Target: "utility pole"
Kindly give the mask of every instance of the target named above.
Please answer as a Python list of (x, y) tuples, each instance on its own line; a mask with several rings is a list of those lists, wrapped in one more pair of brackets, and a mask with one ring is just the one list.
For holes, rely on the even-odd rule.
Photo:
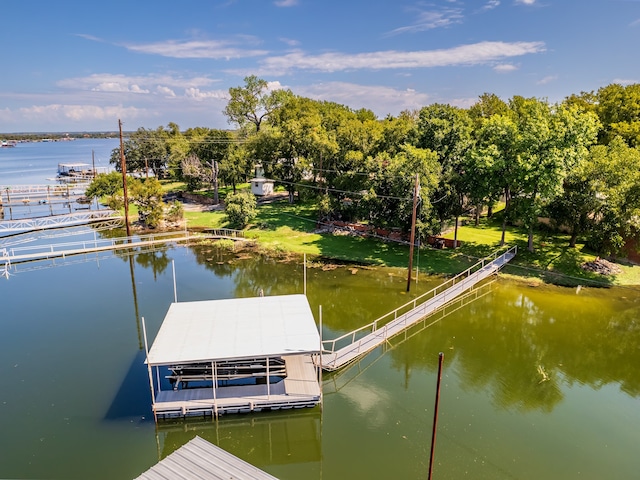
[(124, 203), (125, 217), (126, 229), (127, 237), (131, 237), (130, 230), (128, 210), (128, 195), (127, 190), (126, 167), (123, 144), (122, 123), (119, 118), (119, 128), (120, 150), (121, 169), (122, 173), (123, 181), (123, 191)]
[(416, 223), (417, 209), (419, 190), (419, 175), (416, 173), (413, 202), (412, 222), (410, 236), (410, 247), (408, 269), (408, 273), (406, 293), (410, 291), (411, 277), (413, 265), (414, 248), (415, 238), (415, 229)]
[(436, 440), (437, 426), (439, 406), (440, 396), (440, 390), (442, 373), (442, 369), (444, 357), (444, 353), (440, 352), (439, 355), (438, 372), (438, 376), (436, 390), (436, 395), (434, 411), (434, 417), (432, 429), (432, 437), (431, 444), (429, 465), (428, 480), (432, 479), (433, 468), (433, 464)]

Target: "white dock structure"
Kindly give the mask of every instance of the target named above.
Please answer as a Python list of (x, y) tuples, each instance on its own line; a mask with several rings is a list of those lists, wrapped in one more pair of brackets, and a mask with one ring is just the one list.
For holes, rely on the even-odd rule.
[(217, 480), (227, 480), (231, 479), (244, 480), (277, 480), (277, 478), (240, 459), (196, 435), (196, 437), (172, 453), (138, 477), (135, 480), (200, 480), (204, 479)]
[(517, 245), (500, 254), (496, 253), (478, 262), (463, 272), (410, 302), (377, 319), (373, 322), (360, 328), (332, 340), (323, 341), (323, 352), (321, 358), (321, 365), (323, 370), (332, 371), (337, 370), (358, 359), (395, 336), (416, 324), (426, 317), (438, 311), (485, 279), (497, 272), (517, 254)]
[(60, 258), (64, 259), (68, 257), (116, 250), (121, 251), (170, 243), (186, 242), (205, 239), (231, 239), (237, 241), (246, 241), (243, 231), (224, 229), (216, 229), (204, 234), (190, 232), (186, 230), (181, 231), (147, 234), (127, 237), (107, 238), (98, 238), (94, 235), (94, 239), (72, 242), (63, 242), (51, 244), (30, 246), (5, 246), (0, 242), (0, 267), (7, 267), (19, 263), (32, 262), (44, 260), (54, 260)]
[(150, 350), (145, 337), (153, 410), (155, 417), (181, 417), (191, 415), (219, 415), (225, 413), (244, 413), (253, 411), (311, 407), (321, 402), (319, 372), (311, 357), (320, 353), (320, 337), (306, 295), (283, 295), (262, 297), (172, 303)]
[(112, 219), (116, 219), (122, 223), (122, 217), (117, 212), (108, 209), (100, 210), (86, 211), (60, 215), (36, 217), (19, 220), (8, 220), (0, 221), (0, 234), (8, 233), (33, 231), (54, 228), (61, 228), (71, 226), (82, 225)]

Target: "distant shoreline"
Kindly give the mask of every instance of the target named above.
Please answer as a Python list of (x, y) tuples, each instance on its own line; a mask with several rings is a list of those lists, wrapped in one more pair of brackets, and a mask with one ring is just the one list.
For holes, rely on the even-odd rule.
[[(30, 142), (53, 141), (68, 141), (78, 139), (101, 139), (118, 138), (120, 132), (114, 131), (106, 131), (104, 132), (28, 132), (0, 133), (0, 139), (6, 141), (15, 141), (19, 143)], [(123, 135), (129, 136), (130, 132), (123, 132)]]

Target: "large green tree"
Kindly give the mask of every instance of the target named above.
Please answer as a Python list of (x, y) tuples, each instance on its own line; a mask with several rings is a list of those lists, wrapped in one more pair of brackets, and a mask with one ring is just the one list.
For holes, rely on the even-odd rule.
[(454, 218), (455, 225), (454, 238), (454, 245), (458, 244), (457, 239), (459, 217), (465, 212), (469, 183), (466, 178), (465, 161), (466, 156), (473, 143), (471, 118), (466, 110), (448, 105), (434, 104), (420, 110), (416, 128), (416, 143), (418, 147), (428, 149), (436, 153), (440, 162), (442, 171), (438, 188), (432, 194), (434, 208), (443, 227), (447, 220)]
[(566, 174), (587, 154), (589, 146), (595, 142), (599, 125), (596, 115), (586, 112), (574, 105), (560, 105), (550, 106), (547, 102), (533, 98), (513, 97), (510, 104), (514, 113), (518, 130), (517, 153), (523, 161), (520, 195), (516, 199), (519, 219), (528, 230), (528, 250), (534, 252), (533, 238), (534, 226), (537, 225), (542, 206), (559, 194)]
[(623, 138), (629, 146), (635, 147), (640, 146), (640, 83), (625, 86), (618, 84), (613, 84), (600, 88), (597, 93), (597, 103), (596, 110), (603, 125), (601, 139), (602, 143), (607, 143), (617, 136)]
[(245, 85), (238, 87), (231, 87), (229, 90), (229, 100), (227, 105), (223, 112), (227, 117), (230, 123), (243, 127), (251, 123), (255, 128), (255, 132), (259, 132), (264, 121), (275, 111), (284, 104), (292, 94), (289, 90), (276, 89), (270, 91), (268, 81), (253, 75), (244, 78)]
[[(149, 171), (157, 178), (163, 178), (166, 176), (169, 156), (169, 146), (167, 142), (167, 133), (162, 127), (152, 130), (141, 127), (130, 135), (123, 143), (126, 168), (127, 172), (138, 172), (146, 175)], [(118, 147), (112, 151), (110, 161), (115, 167), (117, 171), (121, 171), (121, 165), (120, 148)]]

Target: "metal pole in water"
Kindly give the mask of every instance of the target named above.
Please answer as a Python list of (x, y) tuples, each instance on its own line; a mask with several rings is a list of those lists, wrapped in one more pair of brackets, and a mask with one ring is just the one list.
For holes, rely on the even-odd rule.
[(174, 260), (172, 260), (172, 264), (173, 280), (174, 298), (174, 302), (177, 303), (177, 294), (176, 281), (175, 268), (175, 264)]
[(440, 352), (439, 355), (438, 374), (436, 394), (434, 413), (434, 417), (432, 431), (432, 435), (430, 455), (428, 479), (431, 480), (432, 478), (434, 454), (436, 439), (437, 424), (439, 404), (440, 394), (440, 388), (442, 372), (442, 368), (444, 356), (444, 352)]
[(322, 354), (323, 352), (323, 331), (322, 308), (322, 304), (319, 307), (319, 328), (320, 346), (318, 372), (320, 392), (320, 407), (322, 411), (323, 405), (323, 399), (322, 376), (323, 364), (322, 366), (323, 358)]

